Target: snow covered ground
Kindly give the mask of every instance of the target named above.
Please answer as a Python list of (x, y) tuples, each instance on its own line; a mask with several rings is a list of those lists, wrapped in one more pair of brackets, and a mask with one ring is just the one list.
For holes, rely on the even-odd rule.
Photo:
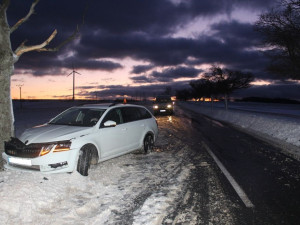
[(255, 103), (244, 103), (240, 102), (236, 103), (230, 103), (229, 109), (225, 111), (223, 102), (214, 103), (212, 108), (211, 103), (191, 102), (180, 102), (179, 105), (195, 112), (203, 114), (218, 120), (227, 122), (246, 130), (251, 133), (268, 140), (282, 147), (284, 151), (295, 158), (300, 159), (300, 104), (277, 104)]
[[(189, 176), (190, 170), (193, 166), (186, 160), (189, 150), (187, 146), (183, 145), (179, 139), (174, 139), (165, 124), (173, 122), (167, 120), (160, 123), (162, 127), (156, 145), (155, 152), (146, 156), (140, 151), (100, 163), (92, 167), (87, 178), (76, 172), (69, 174), (45, 174), (30, 172), (6, 171), (0, 172), (0, 224), (98, 224), (160, 224), (166, 216), (167, 209), (175, 208), (176, 200), (181, 194), (185, 179)], [(54, 116), (55, 112), (70, 106), (66, 104), (58, 105), (42, 105), (31, 107), (25, 105), (22, 110), (15, 109), (17, 129), (17, 133), (24, 129), (47, 121)]]
[[(170, 121), (159, 119), (160, 131), (154, 154), (145, 155), (138, 151), (93, 166), (88, 177), (84, 177), (76, 172), (69, 174), (46, 174), (9, 171), (0, 171), (0, 224), (115, 224), (160, 224), (168, 211), (176, 205), (177, 198), (181, 195), (184, 184), (194, 166), (187, 159), (189, 152), (189, 147), (178, 138), (174, 137), (174, 133), (177, 128), (167, 125), (176, 123), (170, 117)], [(179, 103), (183, 106), (197, 112), (204, 113), (219, 120), (223, 120), (251, 130), (257, 130), (289, 142), (294, 145), (299, 146), (300, 127), (299, 119), (293, 115), (292, 117), (252, 112), (251, 113), (238, 110), (230, 110), (226, 112), (222, 109), (215, 108), (212, 112), (211, 107), (204, 107), (200, 105), (188, 103)], [(21, 110), (15, 109), (17, 130), (17, 134), (29, 127), (46, 122), (64, 108), (69, 107), (71, 103), (66, 103), (59, 105), (52, 105), (40, 103), (27, 106)], [(218, 209), (213, 212), (215, 217), (224, 210), (230, 221), (230, 204), (224, 204)], [(189, 130), (188, 123), (185, 129)], [(214, 203), (221, 200), (217, 198)], [(215, 190), (215, 186), (211, 188)]]
[(166, 216), (167, 208), (172, 208), (181, 192), (192, 166), (186, 159), (188, 150), (186, 146), (182, 145), (180, 140), (173, 140), (171, 144), (177, 147), (171, 148), (168, 140), (173, 139), (167, 130), (161, 130), (159, 138), (154, 152), (146, 156), (140, 151), (100, 163), (92, 167), (88, 177), (84, 177), (76, 172), (69, 174), (44, 174), (29, 172), (6, 171), (0, 172), (0, 224), (97, 224), (161, 224), (162, 219)]

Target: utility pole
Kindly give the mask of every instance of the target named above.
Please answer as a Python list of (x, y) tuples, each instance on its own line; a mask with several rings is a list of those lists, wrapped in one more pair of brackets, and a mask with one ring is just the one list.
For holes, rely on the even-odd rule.
[(22, 95), (21, 94), (22, 90), (21, 92), (22, 86), (25, 84), (19, 84), (21, 85), (17, 85), (15, 86), (19, 87), (20, 97), (20, 107), (22, 110)]
[(76, 71), (75, 70), (73, 65), (73, 71), (68, 75), (69, 77), (72, 73), (73, 77), (73, 102), (75, 99), (75, 76), (76, 74), (81, 75), (81, 74)]

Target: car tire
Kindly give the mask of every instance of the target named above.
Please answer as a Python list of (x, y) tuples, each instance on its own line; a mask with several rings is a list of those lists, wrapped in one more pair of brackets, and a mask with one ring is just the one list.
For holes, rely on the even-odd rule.
[(154, 140), (152, 135), (151, 134), (147, 134), (145, 138), (144, 137), (143, 148), (145, 154), (148, 154), (153, 151), (154, 144)]
[(90, 167), (92, 156), (92, 148), (94, 148), (90, 145), (85, 145), (80, 149), (78, 161), (77, 167), (77, 171), (82, 175), (84, 176), (88, 176), (88, 171)]

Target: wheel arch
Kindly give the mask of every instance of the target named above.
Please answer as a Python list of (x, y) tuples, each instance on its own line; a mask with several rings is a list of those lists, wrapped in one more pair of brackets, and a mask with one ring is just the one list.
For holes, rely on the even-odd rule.
[[(91, 164), (93, 165), (98, 163), (101, 155), (100, 156), (100, 152), (97, 146), (93, 143), (89, 142), (90, 143), (85, 143), (85, 144), (81, 146), (79, 152), (85, 147), (89, 146), (89, 148), (90, 146), (92, 151), (92, 155)], [(78, 156), (79, 158), (79, 155)]]
[(141, 143), (140, 142), (141, 147), (143, 147), (145, 138), (148, 136), (146, 135), (151, 135), (153, 138), (155, 142), (155, 135), (153, 131), (150, 130), (146, 132), (145, 133), (143, 136)]

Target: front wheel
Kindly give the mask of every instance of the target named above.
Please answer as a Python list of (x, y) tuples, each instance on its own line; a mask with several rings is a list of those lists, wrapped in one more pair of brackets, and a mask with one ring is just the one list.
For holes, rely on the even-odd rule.
[(152, 151), (153, 151), (154, 144), (154, 140), (152, 135), (150, 134), (149, 134), (145, 137), (144, 141), (143, 150), (144, 148), (144, 153), (147, 154), (151, 152)]
[(88, 145), (86, 145), (82, 147), (79, 153), (79, 157), (77, 166), (77, 170), (80, 174), (84, 176), (88, 176), (88, 171), (91, 163), (92, 155), (92, 150), (90, 146)]

